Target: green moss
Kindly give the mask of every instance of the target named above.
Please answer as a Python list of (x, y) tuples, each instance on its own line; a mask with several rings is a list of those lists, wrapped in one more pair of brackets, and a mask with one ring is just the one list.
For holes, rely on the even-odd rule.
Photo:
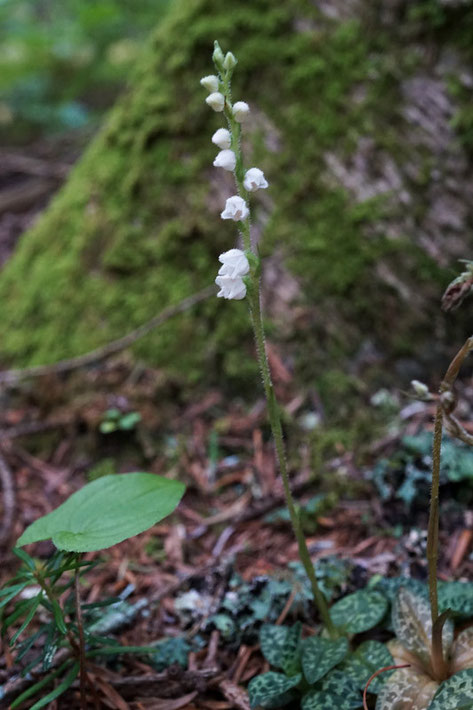
[[(374, 200), (357, 206), (339, 186), (329, 186), (324, 177), (326, 151), (349, 155), (360, 136), (372, 133), (387, 141), (384, 118), (397, 90), (396, 82), (380, 60), (390, 39), (368, 30), (361, 22), (331, 23), (306, 1), (238, 0), (180, 0), (149, 42), (128, 91), (121, 99), (62, 190), (34, 228), (24, 235), (17, 251), (0, 276), (2, 363), (20, 365), (46, 363), (85, 352), (122, 335), (165, 308), (214, 281), (218, 254), (235, 244), (234, 224), (222, 223), (218, 215), (221, 201), (208, 179), (215, 150), (209, 138), (222, 119), (208, 110), (198, 78), (211, 71), (210, 56), (214, 38), (239, 57), (233, 96), (246, 100), (268, 116), (277, 135), (278, 152), (268, 152), (261, 129), (251, 135), (253, 155), (269, 177), (274, 207), (261, 244), (262, 253), (284, 244), (287, 265), (303, 284), (304, 299), (318, 320), (291, 343), (305, 381), (312, 381), (324, 360), (338, 358), (341, 366), (359, 345), (366, 329), (386, 338), (385, 349), (395, 348), (396, 337), (405, 337), (415, 318), (406, 320), (395, 333), (386, 324), (385, 296), (395, 316), (406, 305), (395, 300), (389, 287), (374, 286), (374, 269), (380, 258), (389, 258), (396, 267), (400, 251), (377, 230), (367, 238), (367, 227), (377, 223), (386, 205)], [(255, 368), (245, 302), (224, 303), (214, 298), (167, 323), (135, 345), (136, 355), (186, 381), (211, 381), (223, 373), (240, 386), (248, 377), (253, 387)], [(362, 101), (352, 101), (352, 92), (363, 83), (378, 61), (379, 71)], [(421, 251), (408, 267), (417, 273), (428, 260)], [(397, 148), (394, 131), (389, 134), (392, 148)], [(296, 19), (304, 29), (294, 30)]]

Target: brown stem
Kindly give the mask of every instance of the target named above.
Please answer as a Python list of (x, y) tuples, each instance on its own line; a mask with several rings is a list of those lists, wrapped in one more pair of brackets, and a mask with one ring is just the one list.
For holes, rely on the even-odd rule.
[(431, 660), (433, 676), (439, 683), (449, 677), (449, 666), (443, 654), (443, 628), (450, 614), (449, 609), (438, 616), (438, 617), (432, 628), (432, 639)]
[(371, 675), (366, 684), (364, 689), (363, 696), (363, 706), (364, 710), (368, 710), (367, 695), (369, 687), (373, 680), (381, 674), (388, 671), (406, 668), (410, 667), (410, 664), (405, 664), (401, 665), (393, 665), (387, 666), (377, 670), (376, 672)]
[(455, 407), (455, 400), (452, 389), (461, 367), (465, 359), (473, 349), (473, 335), (467, 339), (450, 364), (440, 387), (439, 396), (435, 417), (434, 434), (432, 458), (432, 483), (428, 526), (427, 555), (429, 578), (429, 594), (430, 598), (432, 622), (434, 627), (438, 617), (438, 605), (437, 582), (439, 519), (439, 491), (442, 435), (443, 425), (443, 418), (445, 417), (450, 432), (462, 438), (461, 431), (456, 428), (456, 420), (452, 413)]
[(438, 401), (435, 418), (432, 463), (432, 484), (431, 489), (427, 544), (428, 577), (432, 624), (434, 625), (438, 617), (437, 569), (438, 561), (438, 541), (439, 519), (439, 490), (442, 434), (443, 422), (443, 414), (441, 402)]
[(457, 377), (461, 367), (465, 359), (473, 349), (473, 336), (470, 336), (453, 359), (448, 369), (442, 384), (447, 389), (451, 389)]

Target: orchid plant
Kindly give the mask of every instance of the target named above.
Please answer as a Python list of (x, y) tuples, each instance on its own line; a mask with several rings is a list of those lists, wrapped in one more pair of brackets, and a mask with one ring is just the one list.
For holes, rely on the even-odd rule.
[[(442, 421), (445, 416), (449, 427), (466, 436), (452, 414), (454, 400), (451, 389), (463, 358), (473, 349), (473, 338), (469, 339), (452, 364), (442, 385), (435, 425), (433, 461), (433, 480), (428, 539), (429, 595), (424, 588), (408, 589), (411, 580), (402, 581), (391, 600), (376, 589), (361, 590), (340, 600), (330, 610), (318, 584), (291, 489), (287, 466), (280, 414), (273, 387), (266, 349), (260, 298), (260, 260), (251, 239), (251, 213), (250, 198), (253, 192), (268, 188), (268, 182), (259, 167), (245, 168), (241, 147), (242, 124), (250, 118), (250, 108), (244, 100), (232, 103), (231, 80), (237, 61), (231, 52), (224, 54), (216, 41), (213, 56), (216, 73), (202, 78), (201, 85), (210, 92), (205, 101), (210, 108), (223, 115), (227, 125), (215, 131), (211, 141), (220, 149), (212, 165), (234, 174), (236, 193), (227, 199), (220, 218), (237, 222), (242, 248), (232, 248), (219, 256), (221, 265), (215, 280), (219, 288), (217, 296), (226, 299), (247, 300), (279, 468), (282, 479), (290, 520), (297, 541), (300, 558), (310, 583), (313, 597), (324, 626), (322, 635), (302, 639), (300, 625), (289, 628), (267, 625), (262, 628), (260, 637), (261, 649), (269, 663), (279, 669), (253, 678), (249, 687), (251, 707), (282, 707), (300, 695), (302, 710), (322, 710), (336, 707), (340, 710), (350, 710), (367, 705), (367, 692), (378, 694), (376, 710), (429, 710), (473, 708), (473, 649), (471, 630), (464, 631), (453, 641), (452, 611), (461, 614), (469, 605), (464, 598), (472, 595), (471, 585), (443, 598), (449, 602), (440, 609), (437, 586), (438, 529), (438, 488)], [(356, 648), (353, 637), (385, 622), (389, 605), (396, 639), (389, 648), (376, 640), (367, 640)], [(428, 389), (418, 382), (413, 385), (418, 396), (428, 396)], [(393, 671), (386, 682), (378, 675), (384, 671)], [(468, 286), (472, 286), (470, 268)]]
[(250, 107), (244, 100), (232, 103), (231, 80), (237, 61), (232, 52), (223, 53), (217, 41), (212, 56), (217, 74), (203, 77), (200, 84), (210, 92), (205, 101), (214, 111), (223, 113), (227, 126), (216, 130), (211, 141), (221, 149), (214, 161), (214, 166), (233, 172), (237, 193), (226, 200), (225, 208), (220, 215), (223, 220), (232, 220), (237, 223), (244, 249), (233, 248), (219, 256), (222, 265), (215, 280), (220, 289), (217, 296), (227, 299), (248, 299), (249, 312), (255, 340), (258, 361), (267, 401), (269, 418), (291, 523), (297, 540), (300, 558), (311, 584), (314, 599), (325, 626), (331, 638), (336, 638), (338, 633), (329, 613), (327, 603), (319, 587), (291, 490), (287, 466), (280, 414), (273, 387), (265, 344), (265, 336), (260, 299), (260, 260), (251, 241), (250, 226), (250, 194), (260, 189), (268, 189), (268, 183), (262, 170), (257, 167), (245, 168), (241, 147), (241, 126), (250, 117)]

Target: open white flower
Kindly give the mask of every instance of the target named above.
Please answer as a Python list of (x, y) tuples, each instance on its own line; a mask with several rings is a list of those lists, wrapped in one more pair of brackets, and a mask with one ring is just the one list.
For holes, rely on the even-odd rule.
[(234, 195), (226, 200), (225, 210), (221, 214), (221, 219), (231, 219), (235, 221), (241, 221), (247, 218), (249, 214), (249, 210), (244, 199), (237, 195)]
[(209, 75), (204, 77), (200, 80), (200, 84), (206, 89), (210, 92), (218, 92), (219, 86), (219, 78), (215, 75)]
[(250, 111), (249, 105), (245, 102), (241, 101), (237, 101), (233, 106), (233, 113), (235, 120), (241, 123), (246, 120)]
[(216, 131), (212, 137), (212, 142), (216, 145), (223, 150), (224, 149), (229, 149), (231, 145), (231, 134), (227, 129), (221, 128)]
[(246, 286), (241, 278), (232, 278), (226, 275), (218, 275), (214, 282), (220, 287), (220, 291), (217, 293), (217, 297), (222, 297), (228, 299), (242, 300), (246, 295)]
[(228, 171), (234, 171), (236, 164), (236, 156), (233, 150), (226, 149), (219, 152), (214, 161), (213, 164), (216, 167), (220, 167)]
[(249, 273), (250, 268), (248, 258), (242, 250), (234, 248), (220, 255), (219, 260), (222, 264), (219, 270), (218, 274), (228, 276), (233, 279), (244, 276)]
[(253, 192), (259, 189), (265, 189), (268, 187), (268, 183), (264, 175), (263, 171), (255, 167), (251, 168), (246, 172), (244, 180), (244, 186), (247, 191)]
[(225, 103), (225, 98), (223, 94), (217, 91), (210, 94), (205, 100), (208, 105), (216, 112), (223, 112)]

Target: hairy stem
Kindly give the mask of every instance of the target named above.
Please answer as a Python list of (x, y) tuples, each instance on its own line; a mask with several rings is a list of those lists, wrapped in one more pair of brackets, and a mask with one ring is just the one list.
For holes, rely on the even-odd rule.
[(264, 330), (261, 311), (258, 278), (253, 279), (254, 290), (250, 297), (250, 312), (256, 345), (257, 355), (267, 401), (269, 418), (275, 445), (278, 463), (282, 478), (284, 491), (291, 522), (298, 546), (299, 556), (309, 579), (315, 603), (331, 638), (337, 638), (337, 630), (331, 619), (327, 603), (319, 587), (302, 528), (291, 490), (287, 468), (281, 422), (277, 403), (271, 378), (265, 343)]
[(439, 682), (442, 682), (448, 678), (450, 671), (449, 664), (443, 653), (443, 628), (450, 614), (449, 609), (437, 617), (436, 621), (432, 627), (432, 638), (431, 661), (433, 677)]
[[(286, 500), (291, 522), (298, 545), (299, 556), (309, 579), (315, 603), (331, 638), (338, 638), (337, 630), (331, 619), (327, 603), (319, 587), (300, 521), (292, 495), (287, 469), (282, 429), (278, 407), (272, 383), (266, 349), (260, 302), (259, 281), (258, 271), (252, 268), (247, 284), (251, 319), (255, 340), (258, 360), (267, 401), (269, 420), (275, 444), (277, 459), (282, 478)], [(231, 149), (235, 152), (236, 162), (234, 174), (238, 195), (247, 202), (249, 196), (244, 184), (245, 172), (241, 148), (241, 126), (233, 115), (231, 96), (231, 72), (222, 72), (220, 67), (216, 65), (222, 79), (225, 102), (224, 113), (231, 136)], [(244, 249), (248, 252), (252, 251), (250, 232), (250, 216), (239, 223)]]
[(430, 602), (431, 608), (432, 624), (436, 623), (438, 616), (437, 568), (438, 562), (438, 544), (439, 522), (439, 492), (441, 449), (443, 422), (443, 414), (441, 402), (439, 401), (436, 411), (434, 429), (433, 449), (432, 458), (432, 479), (429, 516), (427, 544), (428, 578)]

